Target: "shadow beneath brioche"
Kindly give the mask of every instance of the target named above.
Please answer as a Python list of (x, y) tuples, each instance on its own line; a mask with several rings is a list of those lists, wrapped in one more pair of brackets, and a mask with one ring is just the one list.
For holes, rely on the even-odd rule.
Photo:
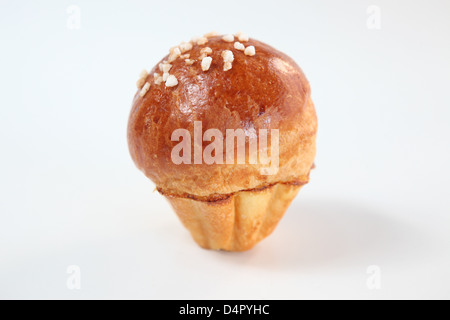
[(364, 207), (358, 204), (326, 199), (320, 200), (305, 200), (298, 198), (291, 206), (272, 235), (267, 238), (251, 250), (243, 253), (222, 252), (218, 253), (226, 262), (251, 267), (284, 270), (288, 269), (301, 270), (336, 267), (344, 267), (375, 264), (387, 258), (405, 260), (420, 248), (420, 233), (411, 226), (390, 218), (388, 212), (380, 212), (374, 208)]

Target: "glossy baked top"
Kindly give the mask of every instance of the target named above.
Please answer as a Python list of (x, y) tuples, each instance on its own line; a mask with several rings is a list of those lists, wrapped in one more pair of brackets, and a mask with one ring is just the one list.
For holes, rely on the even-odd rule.
[[(242, 190), (262, 187), (279, 182), (291, 182), (307, 180), (315, 154), (315, 136), (317, 128), (317, 120), (313, 104), (310, 98), (310, 89), (309, 84), (301, 69), (291, 58), (262, 42), (252, 39), (242, 43), (245, 47), (254, 46), (255, 54), (251, 56), (235, 48), (234, 42), (225, 42), (221, 36), (208, 37), (208, 42), (202, 45), (194, 43), (191, 49), (183, 54), (189, 54), (188, 62), (179, 57), (170, 63), (171, 67), (169, 73), (177, 79), (178, 84), (169, 88), (163, 83), (154, 84), (154, 73), (161, 73), (158, 63), (150, 72), (146, 80), (150, 86), (143, 97), (137, 92), (134, 98), (128, 126), (128, 138), (130, 153), (137, 166), (164, 192), (181, 196), (190, 195), (206, 198), (215, 194), (225, 194)], [(274, 175), (261, 175), (259, 165), (243, 164), (174, 164), (171, 160), (171, 151), (178, 141), (171, 141), (171, 136), (174, 130), (181, 128), (188, 129), (194, 138), (194, 121), (201, 121), (203, 132), (211, 128), (220, 129), (225, 135), (226, 129), (242, 129), (249, 135), (258, 135), (259, 129), (278, 129), (280, 138), (279, 171)], [(231, 68), (224, 72), (223, 50), (230, 50), (234, 57)], [(205, 47), (209, 47), (207, 56), (213, 58), (208, 70), (202, 71), (202, 51)], [(166, 56), (160, 62), (168, 60), (170, 56)], [(202, 142), (204, 147), (210, 142)]]

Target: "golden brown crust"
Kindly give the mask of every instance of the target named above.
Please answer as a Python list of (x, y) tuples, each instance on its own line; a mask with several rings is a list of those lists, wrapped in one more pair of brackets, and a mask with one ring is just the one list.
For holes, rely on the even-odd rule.
[[(218, 36), (212, 38), (204, 45), (196, 45), (189, 51), (190, 59), (197, 59), (200, 55), (200, 50), (205, 47), (211, 47), (212, 63), (208, 71), (202, 71), (199, 60), (188, 66), (184, 60), (179, 58), (173, 62), (170, 71), (178, 80), (178, 86), (166, 88), (164, 84), (156, 85), (153, 81), (153, 73), (159, 71), (156, 64), (147, 80), (151, 85), (145, 96), (135, 95), (129, 120), (128, 137), (130, 153), (137, 166), (165, 193), (181, 196), (187, 194), (200, 198), (212, 195), (224, 195), (243, 190), (273, 185), (279, 182), (308, 181), (309, 174), (315, 155), (315, 139), (317, 128), (316, 114), (310, 95), (309, 83), (301, 70), (293, 60), (284, 54), (261, 42), (251, 39), (243, 44), (247, 46), (253, 45), (256, 49), (256, 55), (249, 57)], [(274, 175), (262, 175), (260, 171), (261, 165), (241, 164), (215, 164), (211, 165), (175, 164), (171, 161), (171, 150), (178, 142), (170, 140), (173, 130), (181, 128), (188, 129), (193, 137), (193, 121), (202, 121), (203, 132), (211, 128), (216, 128), (223, 132), (227, 129), (243, 129), (247, 131), (251, 129), (278, 129), (280, 138), (279, 171)], [(220, 54), (224, 50), (232, 50), (234, 57), (231, 70), (223, 71), (223, 59)], [(210, 143), (204, 141), (203, 148)]]

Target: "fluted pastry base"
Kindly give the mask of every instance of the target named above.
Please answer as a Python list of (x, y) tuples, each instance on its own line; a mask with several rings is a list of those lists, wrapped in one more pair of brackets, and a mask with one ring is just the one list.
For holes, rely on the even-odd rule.
[(302, 185), (278, 183), (272, 186), (257, 190), (240, 191), (230, 195), (224, 199), (210, 202), (175, 196), (165, 195), (183, 224), (190, 232), (197, 244), (206, 249), (234, 251), (244, 251), (250, 249), (263, 239), (272, 233)]

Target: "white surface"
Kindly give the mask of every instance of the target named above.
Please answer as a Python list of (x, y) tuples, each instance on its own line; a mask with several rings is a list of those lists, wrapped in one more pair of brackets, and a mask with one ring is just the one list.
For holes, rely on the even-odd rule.
[[(0, 132), (2, 150), (0, 164), (0, 298), (329, 298), (450, 298), (450, 246), (449, 143), (450, 25), (448, 1), (263, 1), (233, 1), (212, 3), (208, 1), (102, 1), (3, 1), (0, 16), (1, 59)], [(248, 253), (227, 253), (205, 251), (197, 247), (162, 197), (153, 191), (154, 187), (134, 166), (128, 154), (126, 142), (126, 124), (137, 77), (143, 67), (150, 68), (173, 45), (212, 30), (229, 33), (241, 30), (284, 51), (297, 61), (310, 80), (319, 118), (317, 168), (312, 174), (311, 183), (302, 190), (273, 235)], [(66, 269), (70, 264), (81, 267), (81, 290), (68, 290)], [(381, 30), (369, 30), (366, 26), (368, 5), (378, 5), (381, 10)], [(381, 290), (368, 290), (366, 270), (371, 264), (381, 267)], [(66, 8), (72, 4), (81, 8), (81, 30), (68, 30)]]

